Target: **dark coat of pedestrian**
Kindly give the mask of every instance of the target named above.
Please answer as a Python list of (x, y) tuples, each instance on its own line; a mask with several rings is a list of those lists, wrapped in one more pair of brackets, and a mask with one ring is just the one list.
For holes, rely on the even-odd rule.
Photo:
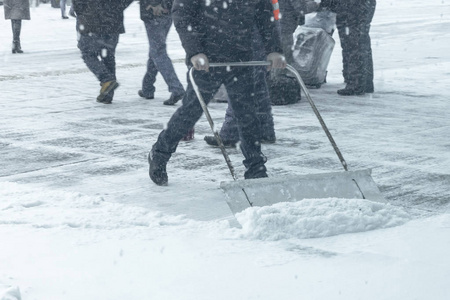
[(22, 20), (30, 20), (30, 5), (29, 0), (4, 0), (4, 14), (6, 20), (11, 20), (12, 29), (13, 35), (12, 49), (12, 53), (23, 53), (23, 50), (21, 48), (20, 33), (21, 35)]
[[(240, 139), (240, 147), (245, 158), (243, 162), (246, 168), (244, 176), (248, 179), (267, 177), (265, 164), (266, 160), (260, 149), (261, 127), (256, 115), (257, 107), (254, 88), (254, 75), (252, 67), (210, 67), (209, 62), (239, 62), (252, 61), (253, 51), (252, 43), (254, 26), (259, 31), (266, 55), (274, 68), (284, 68), (286, 64), (283, 56), (278, 34), (273, 18), (273, 9), (269, 0), (234, 0), (229, 2), (219, 1), (189, 0), (191, 1), (175, 0), (172, 11), (174, 23), (186, 53), (186, 60), (188, 65), (194, 68), (193, 77), (204, 99), (208, 104), (223, 83), (226, 87), (232, 108), (237, 122)], [(172, 116), (167, 125), (166, 129), (161, 132), (148, 157), (150, 165), (149, 175), (153, 182), (159, 185), (168, 185), (166, 166), (171, 156), (175, 152), (179, 142), (195, 124), (200, 118), (203, 112), (193, 87), (192, 82), (188, 81), (188, 86), (182, 104)]]
[(125, 33), (124, 20), (124, 11), (134, 0), (73, 0), (74, 10), (77, 16), (77, 30), (81, 33), (108, 34), (120, 34)]
[(372, 19), (376, 8), (376, 0), (322, 0), (321, 7), (331, 10), (336, 13), (336, 26), (338, 31), (342, 49), (343, 67), (343, 75), (346, 86), (344, 89), (338, 90), (338, 94), (345, 96), (358, 95), (362, 95), (366, 93), (374, 93), (374, 88), (373, 79), (374, 77), (371, 41), (369, 33)]
[(166, 105), (172, 105), (181, 100), (185, 92), (184, 88), (178, 78), (174, 69), (172, 62), (167, 53), (166, 39), (172, 24), (171, 10), (173, 0), (140, 0), (140, 16), (145, 26), (149, 44), (149, 52), (147, 64), (147, 69), (142, 82), (142, 89), (138, 91), (139, 96), (148, 99), (154, 99), (156, 76), (159, 71), (168, 86), (171, 97), (163, 102)]
[(87, 66), (100, 82), (101, 87), (97, 102), (108, 104), (112, 102), (115, 90), (119, 85), (116, 79), (116, 71), (115, 52), (119, 39), (119, 35), (125, 32), (124, 21), (124, 11), (134, 0), (73, 0), (73, 5), (77, 20), (77, 31), (80, 33), (78, 43), (78, 47), (80, 50), (84, 61)]
[(5, 19), (8, 20), (8, 19), (13, 20), (30, 20), (30, 4), (29, 0), (4, 0), (4, 9)]

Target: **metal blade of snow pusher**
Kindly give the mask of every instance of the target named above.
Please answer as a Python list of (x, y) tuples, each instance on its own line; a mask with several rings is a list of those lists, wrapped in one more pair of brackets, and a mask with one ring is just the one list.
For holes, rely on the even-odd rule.
[(307, 199), (337, 198), (354, 199), (366, 199), (378, 202), (386, 202), (380, 191), (372, 178), (370, 169), (350, 171), (317, 174), (285, 176), (278, 178), (266, 178), (247, 180), (238, 180), (230, 182), (221, 182), (221, 187), (224, 191), (227, 197), (227, 202), (234, 215), (252, 206), (266, 206), (281, 202), (292, 202)]
[[(193, 69), (189, 70), (189, 77), (199, 101), (221, 150), (234, 181), (221, 183), (221, 188), (226, 192), (228, 205), (234, 214), (253, 206), (263, 206), (272, 205), (279, 202), (291, 202), (306, 199), (330, 198), (365, 199), (380, 202), (386, 202), (372, 178), (370, 169), (355, 171), (350, 171), (344, 158), (313, 101), (299, 73), (291, 66), (287, 64), (286, 69), (294, 74), (304, 93), (341, 163), (345, 171), (341, 172), (295, 176), (284, 176), (280, 178), (267, 178), (247, 180), (238, 180), (219, 134), (214, 129), (214, 124), (200, 91), (194, 80)], [(209, 67), (250, 66), (261, 66), (270, 65), (270, 62), (251, 61), (253, 62), (239, 62), (210, 64)]]

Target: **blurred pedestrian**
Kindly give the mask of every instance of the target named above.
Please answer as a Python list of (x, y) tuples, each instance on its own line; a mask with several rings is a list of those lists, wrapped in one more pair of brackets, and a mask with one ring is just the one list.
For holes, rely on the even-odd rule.
[(138, 91), (139, 96), (148, 99), (154, 99), (156, 76), (159, 70), (167, 85), (171, 94), (170, 98), (162, 102), (166, 105), (173, 105), (183, 98), (185, 91), (177, 76), (172, 63), (167, 53), (166, 46), (166, 39), (172, 23), (171, 11), (173, 0), (140, 0), (140, 16), (145, 25), (149, 44), (149, 55), (147, 63), (147, 70), (142, 83), (142, 89)]
[(77, 30), (79, 33), (78, 47), (80, 50), (84, 61), (87, 66), (100, 82), (101, 86), (100, 93), (97, 98), (97, 102), (108, 104), (112, 102), (115, 89), (120, 85), (116, 80), (116, 71), (115, 52), (119, 39), (119, 35), (125, 32), (124, 23), (124, 11), (134, 0), (73, 0), (74, 11), (77, 17)]
[[(257, 0), (249, 2), (245, 0), (235, 0), (228, 2), (196, 0), (187, 1), (181, 0), (175, 0), (172, 11), (173, 20), (186, 53), (186, 62), (195, 69), (193, 76), (206, 103), (208, 104), (223, 83), (226, 87), (232, 108), (237, 121), (240, 138), (240, 147), (245, 158), (243, 162), (246, 168), (244, 176), (247, 179), (267, 177), (265, 163), (267, 158), (262, 154), (260, 145), (261, 133), (260, 123), (256, 115), (257, 104), (255, 99), (253, 67), (221, 67), (209, 68), (209, 62), (223, 62), (249, 61), (253, 58), (252, 43), (252, 29), (256, 25), (261, 35), (268, 61), (272, 62), (272, 68), (285, 68), (285, 58), (280, 54), (282, 50), (273, 20), (273, 13), (271, 3), (266, 0)], [(151, 180), (158, 185), (168, 185), (166, 166), (171, 156), (175, 152), (179, 142), (201, 117), (203, 111), (195, 93), (192, 83), (188, 80), (188, 87), (181, 106), (175, 112), (151, 149), (148, 158), (150, 164), (149, 173)]]
[(30, 20), (30, 4), (29, 0), (4, 0), (4, 12), (6, 20), (11, 20), (12, 30), (13, 35), (12, 50), (12, 54), (19, 53), (23, 53), (21, 46), (20, 33), (21, 35), (22, 20)]
[(66, 1), (68, 0), (60, 0), (60, 5), (61, 15), (62, 19), (68, 19), (68, 16), (66, 14)]
[(373, 18), (376, 6), (376, 0), (322, 0), (321, 5), (322, 8), (329, 9), (336, 13), (336, 26), (338, 31), (342, 49), (343, 67), (343, 76), (346, 84), (345, 88), (338, 90), (337, 93), (344, 96), (361, 95), (374, 92), (373, 78), (374, 78), (373, 63), (370, 34), (369, 34), (371, 22)]

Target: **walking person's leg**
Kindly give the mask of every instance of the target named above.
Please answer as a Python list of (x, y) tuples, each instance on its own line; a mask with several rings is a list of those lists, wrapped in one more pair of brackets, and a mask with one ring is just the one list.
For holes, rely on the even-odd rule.
[[(342, 96), (358, 95), (362, 95), (367, 92), (373, 92), (373, 70), (372, 53), (369, 34), (371, 21), (373, 17), (375, 6), (371, 4), (371, 0), (365, 0), (354, 6), (348, 7), (346, 11), (339, 16), (339, 12), (336, 19), (345, 17), (345, 26), (340, 25), (338, 28), (340, 37), (345, 40), (343, 51), (344, 62), (346, 62), (346, 80), (347, 84), (345, 88), (337, 91)], [(344, 69), (345, 72), (345, 64)]]
[[(203, 111), (189, 78), (188, 79), (188, 86), (182, 101), (182, 105), (175, 111), (168, 123), (166, 128), (160, 133), (156, 142), (153, 146), (148, 158), (150, 166), (149, 173), (151, 180), (158, 185), (167, 185), (168, 181), (166, 166), (172, 154), (175, 152), (179, 142), (182, 139), (201, 117)], [(211, 72), (198, 71), (194, 71), (194, 78), (201, 91), (205, 103), (208, 104), (220, 86), (221, 82), (216, 80)]]
[[(107, 86), (113, 87), (112, 90), (118, 86), (115, 75), (115, 50), (118, 40), (118, 36), (112, 39), (109, 43), (105, 42), (105, 38), (95, 34), (81, 34), (78, 43), (78, 47), (81, 52), (83, 60), (88, 68), (97, 78), (102, 86), (101, 95), (104, 86), (109, 85)], [(106, 59), (107, 63), (105, 65), (105, 58), (98, 59), (103, 56), (107, 56)], [(108, 48), (113, 51), (109, 53)], [(104, 93), (105, 96), (108, 93)], [(111, 83), (116, 83), (112, 85)]]
[(22, 48), (21, 50), (20, 36), (21, 32), (22, 20), (18, 19), (11, 19), (12, 32), (13, 36), (12, 53), (23, 53)]
[(156, 68), (161, 74), (165, 81), (171, 94), (171, 101), (165, 101), (165, 105), (173, 105), (184, 96), (184, 88), (178, 78), (174, 69), (172, 62), (167, 53), (166, 39), (172, 23), (172, 19), (170, 15), (156, 18), (150, 22), (145, 22), (150, 47), (149, 54), (149, 58), (151, 58)]
[(342, 52), (342, 62), (343, 66), (342, 73), (344, 78), (344, 82), (348, 84), (349, 78), (348, 73), (349, 57), (349, 53), (351, 50), (351, 44), (349, 40), (348, 27), (347, 20), (348, 16), (348, 12), (339, 12), (336, 16), (336, 26), (338, 31)]
[(157, 68), (152, 57), (152, 44), (150, 41), (153, 35), (154, 27), (153, 29), (154, 24), (152, 19), (152, 21), (144, 22), (146, 30), (149, 43), (149, 51), (147, 63), (147, 67), (146, 72), (143, 78), (142, 85), (142, 89), (138, 91), (138, 95), (146, 99), (154, 99), (155, 87), (154, 85), (156, 81), (156, 77), (158, 72)]
[(67, 15), (66, 14), (66, 0), (60, 0), (60, 5), (61, 15), (62, 19), (68, 19)]
[(363, 35), (361, 43), (362, 47), (361, 51), (365, 57), (364, 59), (365, 65), (364, 64), (365, 78), (365, 93), (374, 93), (374, 87), (373, 80), (374, 78), (373, 61), (371, 43), (370, 35), (369, 34), (372, 20), (375, 12), (376, 4), (376, 0), (367, 0), (365, 4), (366, 4), (365, 9), (366, 11), (364, 21), (365, 25), (363, 29)]
[[(257, 116), (261, 125), (261, 142), (272, 143), (276, 141), (270, 96), (266, 81), (267, 69), (265, 66), (253, 67), (255, 87), (254, 85), (255, 94), (255, 98), (257, 102)], [(228, 99), (228, 104), (224, 122), (219, 133), (224, 146), (234, 147), (239, 140), (238, 126), (236, 121), (235, 116)], [(259, 33), (255, 27), (253, 30), (253, 61), (264, 61), (266, 57), (263, 44)], [(215, 136), (205, 136), (206, 143), (213, 146), (218, 146)]]
[(230, 100), (230, 104), (234, 113), (238, 128), (240, 139), (240, 147), (245, 159), (243, 162), (246, 168), (244, 176), (247, 179), (267, 177), (265, 165), (266, 159), (261, 150), (261, 126), (256, 114), (257, 102), (255, 98), (254, 87), (254, 77), (253, 68), (249, 67), (234, 68), (229, 72), (222, 74), (225, 78), (225, 84)]
[[(119, 39), (119, 34), (111, 34), (105, 36), (103, 42), (102, 56), (102, 60), (106, 68), (112, 76), (115, 82), (117, 80), (116, 75), (116, 62), (115, 57), (116, 49)], [(107, 104), (111, 103), (113, 99), (114, 93), (114, 88), (109, 92), (105, 94), (107, 95), (102, 98), (104, 99), (96, 99), (100, 102)]]
[[(257, 116), (261, 125), (261, 142), (274, 143), (276, 140), (270, 95), (266, 79), (268, 75), (266, 66), (258, 66), (254, 68), (254, 83), (255, 98), (258, 106), (257, 111)], [(266, 61), (266, 55), (263, 42), (257, 28), (253, 28), (253, 60), (258, 61)]]

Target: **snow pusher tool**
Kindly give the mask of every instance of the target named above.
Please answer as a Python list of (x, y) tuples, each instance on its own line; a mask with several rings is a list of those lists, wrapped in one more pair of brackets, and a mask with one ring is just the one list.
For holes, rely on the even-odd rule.
[[(199, 89), (194, 80), (192, 67), (189, 73), (189, 77), (209, 124), (221, 150), (234, 181), (221, 182), (221, 186), (227, 197), (227, 202), (231, 210), (235, 214), (253, 206), (261, 207), (281, 202), (290, 202), (299, 201), (304, 199), (325, 198), (366, 199), (378, 202), (386, 202), (378, 187), (371, 176), (371, 169), (355, 170), (349, 170), (347, 164), (312, 99), (306, 86), (298, 72), (291, 65), (287, 65), (287, 70), (294, 74), (329, 140), (345, 171), (304, 175), (292, 175), (279, 178), (265, 178), (245, 180), (239, 180), (236, 176), (231, 161), (218, 132), (214, 130), (214, 124)], [(209, 67), (232, 67), (255, 66), (270, 66), (270, 62), (262, 61), (251, 61), (249, 62), (217, 63), (210, 63)]]

